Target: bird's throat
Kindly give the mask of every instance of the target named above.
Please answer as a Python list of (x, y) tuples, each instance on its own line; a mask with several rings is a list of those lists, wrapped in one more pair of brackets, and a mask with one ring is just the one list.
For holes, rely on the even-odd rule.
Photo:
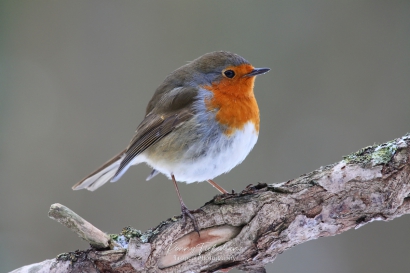
[(238, 130), (242, 130), (246, 124), (250, 122), (254, 124), (256, 133), (259, 133), (259, 122), (260, 124), (259, 110), (253, 91), (254, 77), (245, 79), (241, 84), (232, 85), (221, 83), (217, 85), (210, 86), (206, 89), (212, 92), (213, 96), (205, 102), (208, 111), (216, 111), (216, 121), (220, 123), (225, 129), (224, 134), (227, 135), (232, 135)]

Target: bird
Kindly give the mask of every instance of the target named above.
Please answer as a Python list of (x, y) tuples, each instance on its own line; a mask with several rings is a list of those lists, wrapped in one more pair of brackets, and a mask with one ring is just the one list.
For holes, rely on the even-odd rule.
[(215, 177), (228, 172), (243, 161), (253, 148), (257, 141), (259, 133), (260, 119), (259, 109), (254, 93), (254, 82), (257, 75), (265, 74), (271, 68), (255, 68), (246, 60), (237, 54), (225, 51), (215, 51), (201, 56), (177, 69), (167, 76), (160, 86), (156, 90), (146, 108), (146, 115), (137, 128), (134, 136), (127, 147), (100, 167), (73, 186), (74, 190), (86, 189), (90, 191), (94, 191), (109, 181), (117, 182), (130, 166), (145, 162), (153, 169), (147, 180), (161, 173), (172, 180), (180, 202), (182, 215), (185, 227), (188, 216), (191, 220), (195, 231), (199, 234), (198, 224), (193, 214), (201, 210), (189, 210), (183, 201), (178, 188), (177, 181), (189, 183), (207, 181), (222, 194), (228, 194), (226, 190), (213, 181)]

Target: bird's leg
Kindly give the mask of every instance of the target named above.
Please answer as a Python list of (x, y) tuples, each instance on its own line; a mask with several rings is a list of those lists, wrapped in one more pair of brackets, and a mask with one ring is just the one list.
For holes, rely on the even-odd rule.
[(212, 180), (210, 179), (206, 181), (209, 183), (215, 188), (222, 194), (227, 194), (229, 193), (215, 182)]
[(194, 210), (189, 210), (184, 203), (181, 196), (178, 188), (177, 183), (173, 174), (171, 176), (174, 183), (175, 188), (180, 202), (182, 215), (183, 217), (184, 224), (183, 225), (183, 229), (186, 225), (186, 216), (187, 216), (191, 219), (193, 223), (194, 229), (198, 234), (200, 236), (198, 225), (196, 218), (192, 215), (192, 213), (196, 213), (204, 210), (200, 209)]

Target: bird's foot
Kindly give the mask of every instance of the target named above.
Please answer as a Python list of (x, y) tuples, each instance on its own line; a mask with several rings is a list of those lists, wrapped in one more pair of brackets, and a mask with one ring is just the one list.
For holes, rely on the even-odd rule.
[(198, 223), (195, 216), (194, 217), (193, 213), (204, 212), (201, 208), (194, 210), (189, 210), (182, 202), (181, 207), (181, 211), (183, 219), (183, 223), (182, 228), (186, 228), (185, 227), (187, 223), (187, 218), (188, 216), (191, 220), (193, 224), (194, 229), (198, 234), (199, 237), (200, 235), (199, 230)]

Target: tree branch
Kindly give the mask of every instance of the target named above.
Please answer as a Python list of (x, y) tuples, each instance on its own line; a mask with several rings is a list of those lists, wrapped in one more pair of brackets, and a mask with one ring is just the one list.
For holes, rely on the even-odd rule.
[[(180, 219), (172, 218), (163, 222), (156, 228), (143, 233), (128, 227), (119, 235), (111, 236), (111, 249), (93, 249), (62, 254), (54, 259), (23, 267), (12, 272), (179, 272), (210, 272), (221, 271), (226, 272), (233, 267), (252, 272), (265, 272), (263, 266), (267, 263), (274, 261), (278, 254), (294, 246), (319, 237), (336, 235), (353, 228), (358, 228), (375, 220), (387, 221), (410, 213), (410, 133), (402, 137), (380, 145), (368, 146), (346, 157), (341, 161), (280, 184), (248, 186), (243, 192), (217, 196), (202, 207), (204, 213), (195, 214), (201, 229), (199, 238), (190, 223), (184, 228)], [(123, 247), (114, 247), (113, 240)]]

